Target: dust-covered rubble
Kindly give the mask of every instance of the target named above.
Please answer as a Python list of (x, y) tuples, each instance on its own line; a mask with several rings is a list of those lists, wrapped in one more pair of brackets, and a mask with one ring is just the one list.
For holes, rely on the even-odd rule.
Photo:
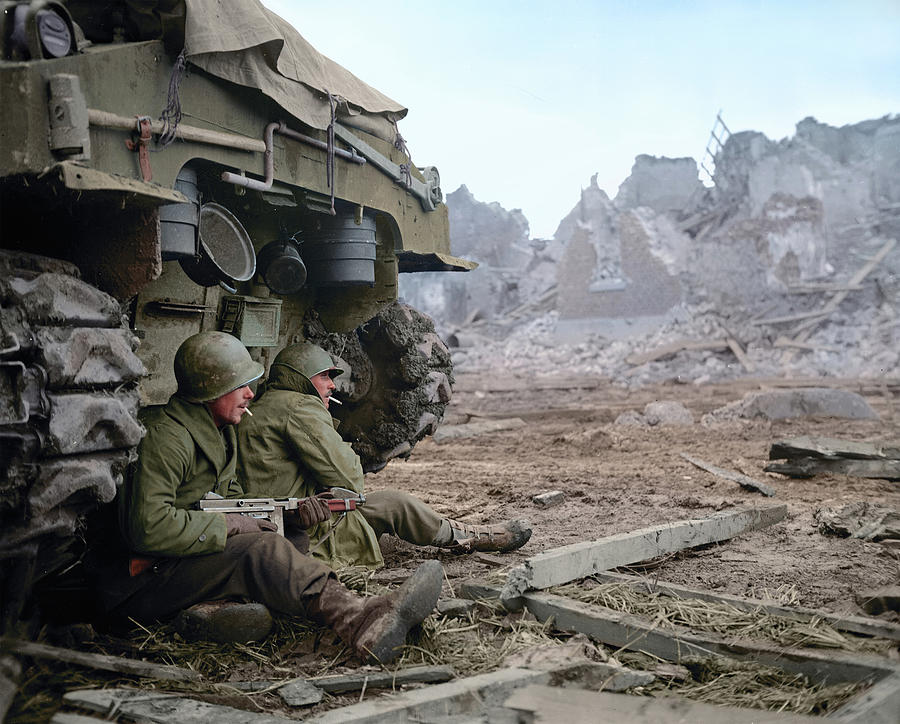
[[(459, 371), (498, 368), (549, 376), (558, 372), (605, 376), (631, 387), (659, 381), (716, 382), (742, 375), (801, 377), (891, 377), (900, 366), (900, 255), (893, 243), (900, 235), (900, 120), (890, 116), (836, 129), (809, 117), (798, 123), (795, 136), (775, 142), (752, 130), (731, 135), (715, 158), (714, 186), (707, 188), (698, 181), (694, 160), (641, 157), (613, 200), (592, 180), (552, 239), (529, 239), (527, 222), (520, 212), (476, 201), (465, 187), (448, 196), (454, 252), (477, 260), (482, 266), (466, 275), (402, 275), (401, 294), (436, 319), (438, 329), (449, 339)], [(625, 359), (683, 340), (695, 343), (727, 341), (707, 349), (684, 349), (666, 357), (635, 365)]]

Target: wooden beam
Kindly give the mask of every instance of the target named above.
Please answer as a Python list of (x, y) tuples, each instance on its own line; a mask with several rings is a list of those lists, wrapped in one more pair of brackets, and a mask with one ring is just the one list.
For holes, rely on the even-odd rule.
[(777, 317), (753, 320), (749, 323), (753, 326), (758, 326), (785, 323), (800, 321), (810, 319), (818, 319), (827, 316), (828, 312), (820, 311), (801, 313)]
[(754, 372), (756, 368), (746, 355), (745, 352), (738, 341), (732, 337), (728, 337), (726, 340), (728, 346), (741, 364), (748, 373)]
[(900, 641), (900, 624), (862, 616), (833, 614), (825, 611), (799, 607), (788, 607), (779, 605), (774, 602), (694, 589), (659, 580), (608, 572), (594, 574), (601, 581), (626, 585), (635, 590), (669, 596), (682, 599), (694, 599), (717, 603), (723, 603), (743, 611), (761, 611), (779, 617), (802, 622), (821, 620), (838, 630), (879, 638)]
[(804, 458), (795, 458), (786, 463), (771, 463), (763, 469), (767, 472), (772, 472), (798, 478), (809, 478), (821, 473), (841, 474), (855, 477), (891, 480), (900, 480), (900, 460), (875, 460), (833, 459), (806, 457)]
[(340, 675), (310, 678), (309, 682), (331, 694), (377, 688), (392, 688), (411, 683), (432, 683), (448, 681), (456, 675), (451, 666), (441, 665), (439, 666), (425, 666), (413, 667), (396, 671), (376, 671), (345, 675)]
[(0, 650), (33, 658), (53, 660), (82, 666), (95, 669), (110, 671), (159, 680), (194, 682), (200, 681), (203, 677), (197, 672), (170, 665), (166, 665), (116, 656), (89, 653), (22, 640), (3, 638), (0, 642)]
[(63, 702), (68, 705), (104, 714), (113, 712), (129, 721), (137, 721), (143, 724), (200, 724), (213, 721), (217, 724), (286, 724), (297, 720), (268, 714), (261, 714), (189, 698), (181, 694), (145, 690), (121, 689), (91, 689), (68, 691), (63, 697)]
[(808, 343), (795, 341), (783, 336), (779, 336), (772, 345), (775, 348), (793, 348), (814, 351), (818, 350), (839, 353), (845, 351), (841, 348), (832, 346)]
[(798, 436), (773, 443), (770, 449), (769, 459), (780, 459), (798, 457), (823, 457), (827, 458), (840, 457), (857, 459), (900, 460), (900, 448), (894, 443), (857, 441), (825, 437)]
[[(695, 633), (683, 627), (660, 628), (658, 624), (633, 615), (543, 592), (523, 594), (520, 603), (541, 621), (551, 620), (558, 630), (580, 632), (613, 647), (639, 651), (677, 663), (688, 657), (724, 656), (732, 659), (757, 662), (793, 673), (803, 674), (813, 681), (831, 684), (841, 682), (861, 683), (878, 681), (900, 673), (900, 668), (885, 658), (858, 655), (830, 650), (796, 649), (745, 639), (735, 640), (711, 633)], [(463, 595), (481, 599), (496, 599), (501, 593), (499, 587), (468, 582), (461, 589)]]
[(821, 724), (822, 718), (781, 712), (708, 704), (674, 696), (650, 697), (531, 684), (516, 690), (504, 703), (505, 708), (532, 714), (527, 721), (544, 722), (564, 722), (568, 724), (596, 724), (600, 722), (614, 722), (618, 724), (658, 724), (664, 722), (690, 722), (694, 724), (787, 724)]
[(397, 724), (421, 721), (430, 721), (455, 714), (480, 713), (483, 707), (499, 706), (515, 688), (532, 683), (546, 683), (549, 679), (550, 673), (517, 668), (507, 668), (492, 672), (402, 693), (392, 697), (382, 697), (339, 709), (335, 709), (305, 720), (309, 724)]
[(727, 340), (723, 339), (701, 341), (693, 340), (682, 340), (660, 346), (653, 350), (643, 353), (629, 355), (626, 359), (627, 363), (637, 366), (669, 356), (684, 350), (724, 350), (729, 348)]
[(647, 528), (594, 541), (581, 542), (542, 552), (512, 569), (503, 588), (502, 599), (513, 599), (530, 589), (542, 589), (580, 579), (597, 572), (643, 561), (688, 548), (726, 540), (741, 533), (769, 526), (782, 520), (788, 514), (785, 504), (760, 508), (753, 508), (721, 513), (705, 519), (691, 519)]
[(697, 467), (719, 477), (738, 483), (742, 487), (757, 492), (770, 497), (775, 495), (775, 490), (770, 486), (740, 473), (721, 468), (694, 457), (685, 453), (680, 453), (681, 457)]
[(870, 688), (853, 698), (828, 717), (843, 724), (897, 724), (900, 710), (900, 673), (894, 673), (877, 682)]

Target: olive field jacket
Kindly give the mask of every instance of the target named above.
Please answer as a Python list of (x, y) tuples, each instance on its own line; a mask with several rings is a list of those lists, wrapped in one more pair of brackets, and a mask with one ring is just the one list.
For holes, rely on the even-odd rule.
[[(274, 388), (266, 391), (253, 406), (253, 416), (244, 418), (237, 428), (238, 446), (238, 476), (249, 497), (308, 497), (334, 486), (343, 487), (363, 493), (364, 476), (359, 458), (348, 443), (343, 440), (335, 428), (334, 421), (319, 396), (283, 389)], [(359, 511), (351, 511), (334, 528), (334, 534), (313, 552), (314, 556), (335, 568), (350, 565), (360, 565), (372, 568), (384, 565), (376, 534)], [(332, 519), (309, 530), (311, 547), (328, 535), (338, 518), (336, 514)]]

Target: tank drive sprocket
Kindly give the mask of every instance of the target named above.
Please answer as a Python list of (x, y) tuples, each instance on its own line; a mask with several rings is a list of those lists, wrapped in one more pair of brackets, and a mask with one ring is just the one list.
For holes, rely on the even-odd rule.
[(337, 393), (345, 404), (331, 411), (340, 421), (339, 431), (360, 456), (364, 472), (375, 472), (381, 469), (394, 457), (407, 457), (415, 444), (435, 431), (452, 396), (453, 373), (449, 350), (437, 334), (430, 317), (401, 302), (396, 302), (348, 335), (327, 334), (315, 324), (307, 325), (306, 332), (308, 338), (344, 360), (352, 370), (346, 393)]

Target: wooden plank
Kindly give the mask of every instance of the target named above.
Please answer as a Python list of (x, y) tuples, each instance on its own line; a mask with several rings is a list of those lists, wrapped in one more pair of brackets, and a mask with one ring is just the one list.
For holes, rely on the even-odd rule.
[(515, 688), (532, 683), (544, 683), (549, 680), (550, 673), (516, 668), (506, 668), (497, 671), (410, 691), (394, 696), (386, 696), (346, 707), (329, 711), (315, 717), (303, 720), (311, 724), (396, 724), (428, 720), (455, 714), (480, 713), (484, 707), (499, 706)]
[(845, 724), (897, 724), (900, 719), (900, 673), (895, 673), (880, 680), (873, 686), (855, 697), (826, 718), (835, 720)]
[(448, 681), (456, 675), (452, 666), (441, 665), (412, 667), (395, 671), (377, 671), (354, 674), (319, 677), (308, 679), (309, 682), (331, 694), (378, 688), (393, 688), (411, 683), (432, 683)]
[(297, 721), (273, 715), (256, 713), (188, 698), (179, 694), (145, 690), (123, 689), (92, 689), (69, 691), (62, 697), (65, 704), (105, 714), (113, 711), (129, 720), (149, 724), (207, 724), (212, 721), (218, 724), (284, 724)]
[(22, 640), (3, 638), (0, 642), (0, 650), (34, 658), (54, 660), (95, 669), (117, 672), (151, 679), (190, 682), (196, 682), (202, 679), (201, 675), (197, 672), (175, 666), (159, 664), (116, 656), (89, 653)]
[(817, 717), (763, 710), (714, 705), (672, 696), (656, 698), (532, 684), (516, 690), (504, 703), (505, 708), (531, 713), (533, 721), (572, 724), (596, 724), (600, 722), (614, 722), (618, 724), (650, 724), (690, 722), (694, 724), (785, 724), (811, 724), (822, 721)]
[(900, 641), (900, 624), (863, 616), (839, 615), (820, 610), (800, 607), (788, 607), (769, 601), (699, 590), (649, 578), (608, 572), (594, 574), (601, 581), (627, 585), (635, 590), (664, 595), (684, 599), (696, 599), (716, 603), (723, 603), (743, 611), (761, 611), (779, 617), (802, 622), (821, 620), (838, 630), (879, 638)]
[(788, 285), (788, 294), (816, 294), (830, 292), (840, 292), (863, 291), (862, 285), (851, 286), (839, 284), (835, 284), (823, 283), (819, 284), (815, 283), (806, 283), (808, 284)]
[(735, 512), (724, 512), (705, 519), (692, 519), (651, 527), (598, 540), (577, 543), (546, 551), (528, 559), (522, 564), (512, 569), (503, 588), (503, 599), (513, 599), (530, 589), (542, 589), (580, 579), (597, 572), (643, 561), (688, 548), (729, 539), (741, 533), (769, 526), (783, 519), (788, 514), (785, 504), (767, 507), (743, 509)]
[(832, 459), (805, 457), (807, 458), (795, 458), (786, 463), (771, 463), (763, 469), (767, 472), (772, 472), (799, 478), (808, 478), (823, 473), (839, 474), (863, 478), (894, 480), (900, 480), (900, 460), (872, 460)]
[(746, 355), (739, 342), (734, 337), (728, 337), (726, 340), (728, 346), (746, 371), (750, 373), (754, 372), (756, 368)]
[(813, 351), (820, 350), (838, 353), (842, 353), (844, 350), (838, 347), (794, 341), (783, 336), (779, 336), (772, 345), (775, 348), (793, 348)]
[(800, 313), (790, 315), (754, 320), (750, 322), (751, 325), (758, 326), (785, 323), (800, 321), (808, 319), (818, 319), (827, 316), (828, 312), (819, 311)]
[(685, 339), (663, 345), (647, 352), (629, 355), (626, 359), (627, 363), (637, 366), (669, 356), (685, 350), (724, 350), (729, 348), (727, 341), (723, 339), (701, 341)]
[(682, 452), (681, 457), (697, 467), (717, 476), (738, 483), (741, 487), (758, 492), (770, 497), (775, 495), (775, 490), (770, 485), (757, 481), (750, 477), (737, 472), (728, 470), (711, 464)]
[(856, 441), (825, 437), (798, 436), (773, 443), (770, 449), (769, 459), (779, 459), (799, 457), (840, 457), (856, 459), (900, 460), (900, 448), (896, 443)]
[[(524, 594), (519, 602), (541, 621), (553, 620), (553, 625), (559, 630), (580, 632), (613, 647), (639, 651), (677, 663), (688, 657), (722, 656), (738, 660), (756, 662), (809, 677), (812, 681), (832, 684), (840, 682), (860, 683), (877, 681), (900, 673), (900, 668), (885, 658), (857, 655), (831, 650), (797, 649), (744, 639), (737, 640), (710, 633), (694, 633), (683, 627), (660, 628), (657, 623), (626, 613), (542, 592)], [(467, 582), (461, 589), (463, 595), (484, 599), (496, 598), (501, 594), (498, 587)]]

